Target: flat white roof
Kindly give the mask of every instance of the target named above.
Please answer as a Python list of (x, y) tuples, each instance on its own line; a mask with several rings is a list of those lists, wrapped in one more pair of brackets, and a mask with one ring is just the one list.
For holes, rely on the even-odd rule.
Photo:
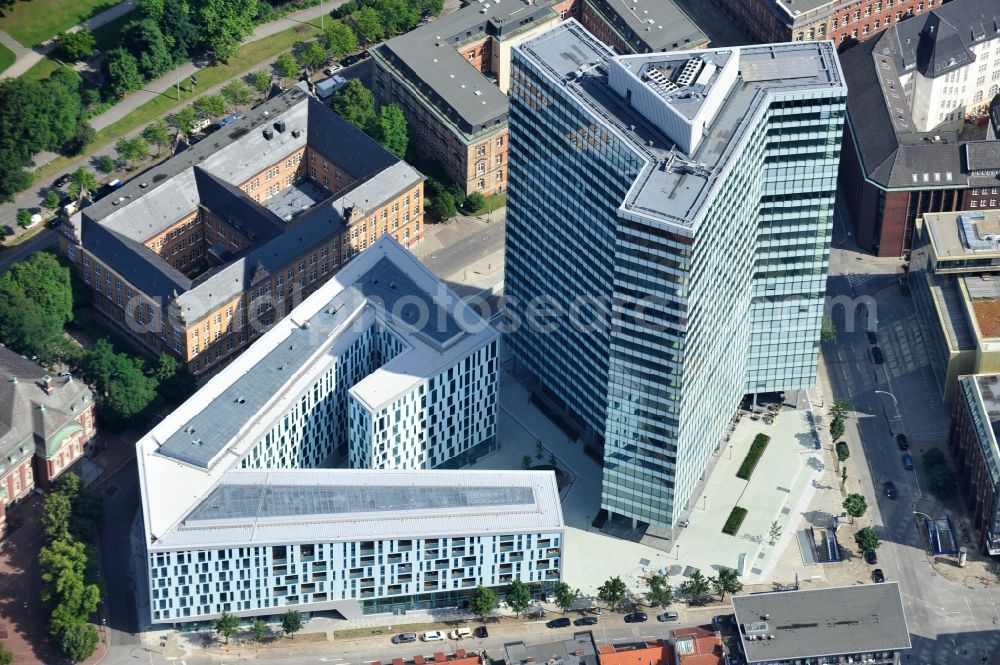
[[(498, 337), (499, 333), (390, 236), (383, 236), (324, 284), (139, 441), (137, 451), (145, 526), (150, 542), (170, 541), (169, 533), (180, 526), (179, 522), (221, 483), (258, 439), (271, 429), (275, 420), (289, 409), (361, 331), (377, 322), (403, 342), (404, 350), (352, 387), (350, 394), (374, 412)], [(284, 475), (318, 478), (340, 479), (338, 475), (318, 476), (307, 470), (290, 470)], [(231, 543), (232, 528), (216, 528), (218, 541)], [(450, 484), (457, 485), (462, 472), (455, 472)], [(286, 521), (278, 530), (292, 526)]]

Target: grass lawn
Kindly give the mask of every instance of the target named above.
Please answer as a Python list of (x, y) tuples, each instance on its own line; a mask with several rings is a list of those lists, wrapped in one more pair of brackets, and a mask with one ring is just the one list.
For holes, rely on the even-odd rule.
[(15, 62), (16, 58), (14, 53), (3, 45), (0, 43), (0, 72), (2, 72)]
[(23, 74), (20, 78), (29, 80), (40, 81), (46, 79), (63, 65), (56, 61), (47, 57), (44, 57)]
[[(161, 95), (139, 107), (118, 121), (98, 131), (95, 141), (88, 147), (88, 153), (93, 154), (105, 146), (113, 143), (132, 130), (167, 114), (193, 98), (202, 95), (207, 90), (271, 58), (288, 49), (297, 42), (308, 39), (319, 33), (319, 29), (309, 25), (305, 31), (298, 32), (301, 28), (292, 28), (243, 46), (239, 55), (228, 62), (201, 69), (197, 75), (199, 85), (195, 94), (182, 84), (180, 100), (176, 100), (174, 88), (166, 95)], [(59, 157), (34, 172), (35, 182), (43, 182), (79, 158), (80, 157)]]
[(0, 20), (0, 29), (6, 32), (25, 47), (33, 47), (63, 31), (112, 6), (118, 4), (119, 0), (32, 0), (28, 2), (15, 2), (12, 8), (3, 10)]

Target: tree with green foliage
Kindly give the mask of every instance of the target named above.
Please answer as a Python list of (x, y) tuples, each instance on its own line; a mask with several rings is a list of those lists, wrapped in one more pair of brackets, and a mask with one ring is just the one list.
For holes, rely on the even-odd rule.
[(104, 339), (100, 339), (84, 355), (80, 363), (80, 367), (85, 379), (92, 385), (101, 397), (100, 405), (103, 417), (120, 422), (128, 421), (143, 411), (155, 399), (157, 383), (155, 379), (146, 375), (143, 371), (143, 364), (141, 359), (131, 357), (123, 353), (116, 353), (110, 343)]
[(466, 213), (470, 214), (474, 214), (486, 206), (486, 198), (479, 192), (475, 191), (467, 195), (463, 208)]
[(555, 600), (555, 604), (561, 609), (564, 614), (571, 609), (581, 595), (579, 589), (574, 589), (564, 582), (560, 581), (555, 584), (551, 594)]
[(46, 362), (54, 358), (54, 350), (62, 338), (64, 325), (73, 318), (72, 292), (68, 267), (64, 267), (52, 253), (40, 251), (34, 253), (29, 259), (15, 262), (7, 272), (0, 276), (0, 341), (13, 350), (29, 357), (36, 356)]
[(385, 24), (382, 16), (372, 7), (364, 6), (349, 17), (353, 28), (359, 39), (366, 44), (374, 43), (381, 40), (385, 33)]
[(498, 597), (494, 590), (488, 587), (478, 586), (471, 597), (469, 603), (469, 610), (475, 615), (485, 622), (486, 618), (492, 614), (496, 608), (498, 603)]
[(149, 19), (130, 22), (124, 29), (123, 42), (124, 47), (136, 57), (139, 70), (147, 80), (152, 80), (169, 71), (174, 66), (174, 61), (168, 41), (157, 22)]
[(846, 418), (849, 412), (853, 410), (853, 405), (845, 400), (839, 399), (834, 401), (830, 408), (831, 415), (834, 417)]
[(0, 642), (0, 665), (12, 665), (14, 657), (13, 653), (5, 648), (2, 642)]
[(252, 626), (255, 642), (262, 643), (267, 635), (268, 627), (267, 623), (262, 619), (257, 619), (253, 620)]
[(246, 83), (239, 79), (233, 79), (222, 88), (220, 92), (223, 97), (230, 106), (231, 110), (235, 111), (239, 105), (248, 104), (253, 100), (253, 93), (250, 87)]
[(70, 531), (70, 521), (72, 513), (71, 499), (65, 493), (53, 492), (46, 495), (43, 505), (43, 509), (41, 521), (44, 533), (48, 542), (68, 538)]
[(95, 38), (92, 32), (89, 28), (82, 28), (78, 30), (70, 32), (61, 32), (55, 37), (55, 41), (64, 57), (71, 62), (75, 62), (84, 60), (88, 58), (93, 54), (96, 44)]
[(295, 77), (300, 69), (297, 61), (291, 52), (286, 51), (279, 55), (274, 62), (274, 70), (281, 79), (290, 79)]
[(50, 190), (45, 195), (43, 204), (47, 209), (52, 210), (59, 208), (61, 201), (60, 194), (54, 190)]
[(22, 208), (17, 210), (15, 217), (18, 225), (23, 228), (27, 228), (31, 223), (33, 214), (30, 209), (26, 209)]
[(420, 20), (420, 13), (415, 3), (410, 0), (374, 0), (373, 8), (383, 20), (386, 31), (390, 34), (399, 34), (413, 29)]
[(226, 61), (237, 54), (241, 42), (252, 33), (261, 10), (257, 0), (202, 0), (195, 5), (203, 39), (213, 51), (217, 60)]
[(743, 590), (743, 586), (739, 574), (735, 569), (726, 567), (720, 567), (716, 576), (709, 578), (710, 583), (713, 589), (720, 599), (724, 600), (726, 594), (736, 594)]
[(376, 117), (374, 97), (370, 90), (363, 85), (358, 79), (352, 79), (332, 96), (331, 107), (337, 114), (356, 128), (366, 131), (373, 123)]
[(782, 533), (782, 528), (776, 520), (771, 523), (768, 536), (770, 545), (774, 545), (775, 543), (780, 537)]
[(881, 543), (875, 531), (872, 527), (866, 527), (857, 531), (855, 535), (855, 540), (858, 547), (861, 552), (873, 552), (880, 547)]
[(830, 319), (824, 316), (821, 325), (821, 342), (832, 342), (836, 341), (836, 328)]
[(142, 137), (150, 144), (156, 146), (156, 155), (158, 156), (162, 148), (171, 145), (175, 139), (170, 132), (169, 127), (165, 120), (161, 119), (157, 119), (142, 130)]
[(127, 160), (129, 169), (134, 168), (135, 162), (146, 157), (149, 153), (149, 144), (144, 137), (140, 135), (130, 138), (122, 138), (116, 144), (116, 150), (123, 159)]
[(506, 589), (504, 599), (506, 603), (518, 616), (526, 610), (530, 606), (532, 595), (528, 586), (519, 580), (515, 579), (510, 583)]
[(407, 123), (401, 109), (396, 103), (383, 106), (380, 110), (375, 127), (375, 137), (384, 148), (401, 159), (405, 158), (409, 140)]
[(248, 82), (251, 87), (259, 93), (262, 99), (265, 98), (270, 89), (272, 84), (271, 75), (264, 71), (259, 70), (251, 73), (248, 77)]
[(42, 583), (42, 601), (52, 608), (52, 633), (59, 636), (65, 628), (74, 623), (84, 622), (96, 610), (100, 597), (99, 588), (94, 584), (84, 582), (88, 556), (84, 544), (69, 538), (63, 538), (52, 542), (39, 550), (38, 557)]
[(867, 502), (863, 495), (856, 493), (852, 493), (846, 497), (842, 504), (845, 510), (852, 519), (852, 523), (855, 518), (859, 518), (863, 516), (867, 509)]
[(85, 167), (80, 167), (70, 174), (70, 181), (68, 186), (68, 190), (71, 197), (78, 201), (87, 195), (95, 193), (98, 189), (98, 185), (95, 174), (90, 170)]
[(669, 577), (665, 574), (653, 573), (646, 576), (643, 581), (647, 589), (644, 594), (646, 600), (652, 607), (666, 607), (670, 605), (673, 600), (673, 590), (669, 582)]
[(702, 574), (699, 570), (695, 570), (689, 578), (680, 585), (680, 590), (688, 599), (691, 604), (699, 605), (704, 603), (708, 596), (711, 588), (711, 581)]
[(240, 624), (240, 618), (227, 612), (223, 612), (215, 621), (214, 626), (214, 631), (218, 634), (222, 635), (225, 639), (225, 643), (228, 644), (230, 637), (234, 636), (238, 632)]
[(195, 22), (195, 17), (192, 13), (191, 3), (187, 0), (149, 0), (156, 3), (162, 3), (162, 13), (158, 19), (155, 15), (145, 14), (149, 17), (154, 19), (161, 28), (165, 38), (171, 46), (175, 62), (180, 62), (187, 59), (198, 49), (201, 38), (199, 29)]
[(454, 217), (457, 213), (457, 208), (454, 197), (451, 192), (446, 190), (439, 192), (435, 195), (431, 206), (431, 210), (437, 217), (443, 221)]
[(533, 461), (530, 455), (523, 455), (521, 462), (521, 468), (524, 470), (529, 470), (533, 465)]
[(627, 597), (628, 593), (628, 588), (624, 581), (618, 576), (614, 576), (605, 581), (598, 589), (598, 598), (606, 604), (610, 610), (615, 611)]
[(943, 499), (949, 498), (955, 491), (957, 484), (957, 479), (954, 473), (946, 466), (940, 466), (929, 469), (927, 472), (928, 484), (929, 488), (938, 498)]
[(169, 402), (181, 402), (195, 392), (197, 385), (195, 378), (172, 356), (166, 353), (162, 353), (158, 356), (156, 364), (151, 371), (151, 376), (158, 382), (160, 395)]
[(829, 430), (832, 440), (835, 442), (842, 438), (845, 432), (845, 422), (842, 416), (834, 416), (831, 422)]
[(102, 155), (96, 158), (96, 168), (101, 172), (105, 174), (113, 173), (117, 168), (117, 160), (113, 157), (109, 155)]
[(336, 19), (326, 23), (323, 34), (323, 38), (326, 48), (335, 59), (339, 59), (358, 50), (359, 45), (355, 34), (353, 30), (341, 20)]
[(104, 64), (104, 72), (112, 92), (119, 97), (124, 97), (127, 93), (141, 88), (145, 81), (139, 67), (139, 63), (135, 56), (123, 47), (118, 47), (108, 52)]
[(298, 62), (309, 72), (319, 69), (327, 62), (329, 56), (322, 44), (317, 40), (313, 40), (302, 46), (298, 54)]
[(172, 123), (179, 131), (189, 139), (198, 120), (198, 114), (192, 105), (188, 105), (172, 115), (170, 119)]
[(296, 610), (288, 610), (282, 617), (281, 622), (281, 626), (284, 633), (289, 636), (293, 635), (301, 630), (303, 626), (303, 621), (300, 613)]
[(221, 95), (211, 94), (199, 98), (193, 102), (194, 109), (203, 117), (210, 118), (222, 115), (225, 111), (225, 100)]
[(99, 635), (96, 628), (88, 623), (81, 622), (71, 624), (63, 630), (59, 640), (60, 647), (68, 659), (74, 663), (83, 662), (93, 654), (99, 641)]

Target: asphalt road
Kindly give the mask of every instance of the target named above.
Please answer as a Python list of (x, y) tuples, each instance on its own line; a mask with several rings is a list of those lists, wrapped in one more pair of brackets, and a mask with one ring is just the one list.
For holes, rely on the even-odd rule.
[[(947, 450), (948, 409), (941, 403), (917, 326), (912, 301), (901, 293), (894, 274), (859, 274), (856, 267), (851, 274), (830, 275), (827, 295), (857, 306), (853, 332), (847, 331), (844, 310), (836, 309), (832, 315), (838, 330), (838, 342), (823, 346), (834, 394), (825, 399), (846, 399), (853, 404), (855, 412), (848, 420), (846, 438), (852, 454), (846, 463), (850, 475), (861, 478), (873, 522), (883, 545), (878, 551), (879, 565), (889, 580), (899, 581), (913, 644), (909, 662), (957, 665), (981, 662), (984, 655), (999, 652), (1000, 591), (993, 588), (971, 588), (938, 575), (927, 558), (921, 526), (923, 513), (932, 513), (941, 508), (920, 485), (918, 473), (904, 469), (894, 435), (901, 432), (908, 436), (912, 458), (919, 471), (921, 453), (932, 446)], [(878, 366), (872, 360), (865, 332), (867, 317), (863, 304), (866, 298), (878, 296), (875, 310), (877, 342), (886, 359)], [(898, 494), (893, 500), (886, 496), (883, 487), (887, 480), (895, 484)], [(830, 265), (849, 268), (857, 263), (840, 257)]]
[(32, 238), (13, 248), (5, 248), (0, 254), (0, 274), (5, 272), (16, 262), (26, 258), (36, 251), (44, 249), (57, 249), (58, 243), (58, 231), (51, 229), (45, 228)]

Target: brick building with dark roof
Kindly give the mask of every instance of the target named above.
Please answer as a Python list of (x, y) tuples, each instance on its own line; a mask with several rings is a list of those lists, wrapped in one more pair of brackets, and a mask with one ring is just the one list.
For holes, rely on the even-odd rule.
[(96, 431), (92, 393), (88, 387), (68, 374), (52, 377), (45, 369), (0, 345), (0, 539), (5, 533), (7, 507), (26, 497), (37, 486), (48, 488), (53, 480), (82, 457), (86, 443), (92, 439)]
[(894, 25), (878, 37), (840, 55), (848, 86), (847, 119), (841, 162), (840, 182), (856, 229), (858, 245), (879, 256), (902, 256), (910, 251), (916, 220), (925, 213), (1000, 207), (1000, 151), (995, 140), (989, 140), (988, 103), (1000, 89), (1000, 6), (993, 0), (955, 0), (916, 18)]
[(217, 370), (357, 254), (387, 233), (408, 248), (423, 238), (423, 176), (300, 89), (294, 88), (252, 110), (245, 118), (220, 129), (190, 149), (151, 169), (73, 217), (64, 227), (60, 245), (92, 292), (94, 307), (119, 330), (152, 353), (171, 352), (195, 375)]

